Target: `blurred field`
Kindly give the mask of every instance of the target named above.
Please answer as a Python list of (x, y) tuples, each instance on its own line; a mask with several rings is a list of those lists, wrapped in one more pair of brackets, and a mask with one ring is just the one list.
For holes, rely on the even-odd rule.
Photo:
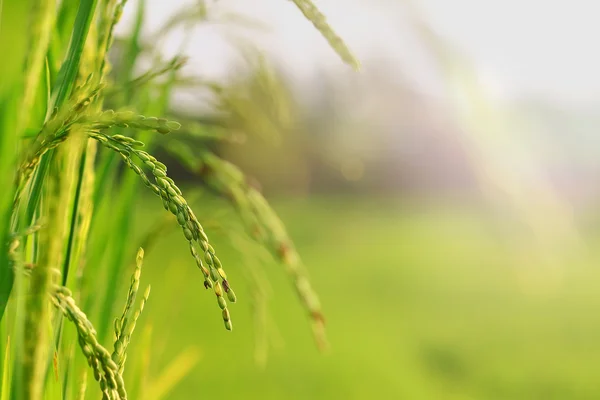
[[(519, 260), (482, 210), (379, 198), (324, 197), (315, 199), (274, 202), (304, 258), (323, 301), (332, 349), (329, 355), (321, 355), (315, 350), (308, 326), (281, 270), (276, 264), (269, 267), (273, 285), (271, 310), (286, 345), (271, 351), (264, 371), (253, 363), (253, 329), (247, 292), (239, 290), (239, 302), (231, 309), (235, 319), (234, 331), (228, 334), (207, 300), (213, 296), (202, 288), (201, 274), (192, 264), (177, 230), (166, 235), (148, 255), (144, 279), (154, 287), (144, 319), (154, 326), (152, 369), (160, 369), (191, 345), (200, 346), (201, 361), (168, 398), (181, 399), (224, 397), (231, 399), (368, 399), (373, 397), (419, 399), (600, 399), (599, 363), (600, 355), (600, 301), (598, 265), (571, 264), (549, 281), (544, 271)], [(243, 289), (242, 267), (253, 258), (241, 258), (217, 231), (207, 229), (239, 289)], [(161, 208), (156, 202), (140, 201), (138, 226), (143, 227)], [(200, 218), (211, 219), (201, 211), (210, 207), (203, 201), (194, 205)]]

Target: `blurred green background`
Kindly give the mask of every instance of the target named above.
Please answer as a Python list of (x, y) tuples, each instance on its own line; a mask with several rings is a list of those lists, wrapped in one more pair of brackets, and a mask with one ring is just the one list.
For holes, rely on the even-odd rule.
[[(600, 276), (594, 261), (566, 265), (558, 285), (543, 269), (522, 261), (494, 232), (494, 225), (483, 211), (468, 207), (400, 201), (392, 197), (315, 196), (303, 199), (279, 199), (274, 202), (304, 258), (323, 302), (332, 349), (326, 356), (317, 352), (302, 312), (280, 268), (274, 264), (267, 269), (272, 280), (271, 313), (283, 341), (271, 331), (270, 341), (275, 345), (263, 370), (253, 362), (254, 337), (249, 302), (241, 301), (231, 310), (237, 318), (233, 333), (223, 333), (221, 320), (204, 303), (211, 296), (197, 285), (200, 273), (190, 266), (185, 249), (176, 233), (166, 235), (147, 258), (146, 279), (154, 288), (145, 319), (151, 324), (156, 341), (152, 365), (159, 369), (193, 344), (200, 354), (199, 362), (177, 387), (170, 398), (225, 396), (232, 398), (361, 399), (377, 397), (419, 399), (593, 399), (600, 394), (596, 368), (600, 352), (597, 335), (600, 326), (598, 285)], [(230, 269), (231, 279), (239, 282), (246, 263), (255, 261), (239, 254), (217, 230), (207, 229)], [(146, 219), (159, 208), (142, 202), (138, 218)], [(249, 299), (248, 292), (242, 289), (240, 298)], [(195, 207), (201, 211), (207, 204), (199, 202)], [(220, 209), (219, 205), (211, 203), (211, 210)]]
[[(288, 116), (274, 135), (255, 131), (260, 140), (241, 145), (224, 145), (218, 150), (257, 180), (288, 228), (322, 298), (331, 345), (329, 354), (318, 354), (305, 319), (281, 268), (251, 245), (223, 233), (241, 231), (229, 206), (205, 193), (182, 171), (188, 193), (200, 195), (194, 206), (229, 270), (232, 281), (239, 282), (250, 264), (263, 262), (270, 277), (269, 308), (271, 321), (267, 325), (268, 356), (263, 367), (255, 362), (256, 336), (250, 302), (243, 300), (233, 307), (236, 328), (229, 335), (205, 301), (199, 275), (177, 233), (165, 233), (147, 258), (146, 278), (154, 287), (144, 320), (153, 327), (152, 367), (156, 372), (188, 353), (197, 356), (198, 362), (168, 397), (181, 399), (220, 396), (236, 399), (268, 398), (273, 399), (600, 399), (600, 283), (597, 212), (599, 167), (595, 84), (582, 85), (570, 63), (582, 54), (566, 49), (588, 37), (563, 34), (550, 54), (534, 37), (535, 27), (552, 33), (552, 21), (576, 6), (548, 7), (548, 14), (537, 24), (532, 2), (509, 2), (490, 11), (476, 2), (416, 2), (422, 14), (408, 2), (356, 2), (318, 2), (361, 61), (364, 69), (357, 75), (320, 50), (326, 47), (302, 20), (296, 20), (283, 3), (249, 7), (241, 2), (227, 1), (220, 10), (258, 19), (274, 29), (261, 36), (244, 30), (239, 36), (256, 40), (286, 95), (275, 100), (254, 87), (252, 69), (236, 60), (219, 30), (202, 29), (193, 35), (188, 46), (192, 70), (248, 89), (258, 109), (270, 111), (285, 98)], [(175, 108), (195, 117), (211, 110), (195, 91), (184, 87), (175, 97)], [(161, 207), (141, 197), (137, 211), (137, 234), (145, 231)], [(169, 8), (155, 3), (147, 13), (158, 22)], [(557, 66), (549, 62), (563, 51), (573, 59)], [(171, 52), (179, 36), (163, 38), (165, 53)], [(559, 79), (572, 79), (572, 87), (553, 83)], [(540, 49), (523, 50), (523, 43), (536, 43)], [(251, 298), (247, 290), (241, 288), (239, 299)]]

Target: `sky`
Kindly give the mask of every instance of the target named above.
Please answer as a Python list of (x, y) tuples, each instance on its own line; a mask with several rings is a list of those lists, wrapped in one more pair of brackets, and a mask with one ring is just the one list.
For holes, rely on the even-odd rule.
[[(600, 3), (590, 0), (414, 0), (425, 19), (434, 30), (467, 56), (492, 94), (502, 97), (534, 96), (559, 104), (592, 104), (600, 100), (600, 57), (592, 39), (600, 36), (600, 25), (596, 22), (600, 11)], [(193, 71), (209, 77), (223, 77), (235, 60), (235, 52), (228, 46), (223, 34), (234, 32), (256, 44), (300, 82), (309, 82), (315, 72), (323, 69), (334, 71), (345, 68), (326, 43), (289, 0), (218, 0), (210, 3), (217, 16), (233, 12), (253, 18), (267, 26), (268, 30), (232, 29), (222, 24), (215, 24), (195, 30), (187, 49)], [(334, 28), (345, 40), (360, 61), (382, 57), (426, 91), (435, 92), (441, 89), (441, 83), (424, 50), (405, 19), (404, 0), (314, 0)], [(153, 31), (171, 15), (185, 5), (193, 2), (182, 0), (148, 0), (147, 18), (149, 31)], [(177, 32), (164, 40), (163, 48), (166, 53), (175, 55), (183, 32)], [(118, 32), (127, 32), (135, 7), (130, 0)]]

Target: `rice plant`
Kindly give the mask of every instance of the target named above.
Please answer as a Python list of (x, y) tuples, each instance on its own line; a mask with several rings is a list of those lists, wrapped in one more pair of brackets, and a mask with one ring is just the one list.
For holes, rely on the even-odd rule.
[[(326, 348), (324, 319), (320, 304), (285, 228), (259, 191), (249, 185), (241, 170), (211, 151), (210, 142), (230, 140), (234, 131), (252, 133), (268, 125), (255, 122), (235, 93), (211, 81), (201, 84), (213, 93), (228, 122), (216, 129), (208, 123), (173, 120), (169, 94), (184, 77), (179, 73), (186, 60), (181, 55), (165, 63), (141, 36), (146, 2), (139, 0), (132, 35), (119, 39), (119, 47), (126, 56), (111, 64), (115, 27), (127, 5), (125, 0), (83, 0), (79, 2), (43, 0), (0, 2), (0, 47), (6, 56), (0, 68), (0, 184), (0, 322), (0, 400), (23, 399), (145, 398), (140, 376), (125, 374), (129, 342), (139, 339), (149, 348), (148, 338), (135, 329), (150, 293), (149, 285), (139, 296), (144, 250), (140, 247), (136, 255), (129, 254), (134, 203), (140, 191), (153, 192), (167, 213), (156, 215), (157, 225), (140, 245), (150, 249), (164, 226), (178, 226), (190, 252), (190, 263), (201, 269), (202, 287), (214, 292), (218, 312), (226, 330), (233, 330), (235, 313), (229, 307), (238, 300), (226, 270), (187, 197), (153, 153), (162, 146), (198, 175), (217, 195), (226, 197), (237, 209), (250, 237), (270, 251), (284, 267), (310, 319), (318, 346)], [(345, 45), (327, 24), (324, 17), (310, 1), (293, 1), (347, 63), (358, 66)], [(199, 1), (194, 9), (180, 13), (159, 30), (160, 35), (180, 24), (189, 24), (209, 13), (207, 5)], [(156, 61), (141, 74), (135, 67), (148, 52)], [(126, 299), (117, 299), (120, 291), (130, 280)], [(166, 383), (152, 397), (169, 392)], [(181, 363), (191, 369), (190, 358)], [(147, 361), (134, 360), (137, 367)], [(117, 309), (124, 300), (121, 314)]]

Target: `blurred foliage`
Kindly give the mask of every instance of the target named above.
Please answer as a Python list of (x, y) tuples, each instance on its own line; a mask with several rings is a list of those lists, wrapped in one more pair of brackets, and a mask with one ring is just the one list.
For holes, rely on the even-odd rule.
[[(531, 265), (526, 254), (515, 260), (513, 244), (499, 239), (503, 235), (487, 208), (384, 197), (362, 198), (329, 195), (276, 201), (275, 208), (286, 222), (311, 272), (327, 313), (331, 353), (324, 357), (313, 349), (311, 337), (297, 328), (302, 316), (287, 311), (296, 307), (294, 297), (284, 292), (282, 276), (272, 280), (270, 300), (274, 325), (268, 325), (273, 345), (280, 334), (285, 344), (272, 349), (264, 371), (256, 370), (251, 352), (255, 340), (237, 330), (230, 336), (221, 335), (217, 324), (206, 325), (202, 330), (208, 341), (201, 345), (202, 361), (173, 393), (174, 398), (187, 398), (197, 393), (220, 396), (224, 370), (230, 382), (226, 389), (230, 398), (361, 399), (376, 397), (423, 399), (591, 399), (600, 396), (595, 365), (600, 354), (596, 338), (600, 321), (595, 310), (600, 302), (596, 249), (593, 258), (564, 265), (560, 281)], [(168, 277), (175, 270), (182, 280), (192, 278), (183, 257), (171, 257), (181, 247), (175, 235), (168, 235), (157, 249), (157, 255), (148, 265), (149, 282), (171, 282), (155, 290), (167, 293), (171, 284), (183, 301), (155, 305), (153, 311), (161, 323), (170, 326), (170, 336), (161, 339), (163, 355), (196, 340), (198, 325), (190, 318), (173, 318), (193, 312), (201, 316), (210, 316), (210, 310), (199, 310), (191, 306), (200, 295), (192, 288), (178, 284), (179, 280)], [(224, 261), (241, 270), (254, 259), (239, 255), (225, 236), (212, 226), (207, 230), (224, 252)], [(219, 215), (220, 224), (236, 224), (232, 213), (225, 203), (204, 199)], [(248, 324), (252, 319), (252, 309), (246, 304), (239, 309), (239, 324)], [(221, 358), (223, 345), (241, 350), (237, 356)], [(143, 221), (150, 208), (141, 200), (138, 221)], [(594, 244), (600, 231), (596, 228), (587, 232), (588, 241)], [(245, 287), (239, 294), (248, 297)]]

